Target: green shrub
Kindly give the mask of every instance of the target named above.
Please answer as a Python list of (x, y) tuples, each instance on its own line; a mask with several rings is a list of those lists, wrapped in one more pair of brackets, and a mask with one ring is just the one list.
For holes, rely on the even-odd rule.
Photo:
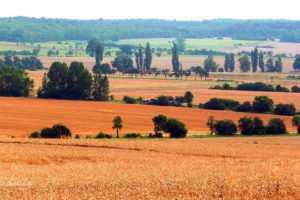
[(41, 132), (37, 131), (35, 131), (31, 133), (29, 137), (30, 138), (41, 138)]
[(137, 98), (126, 96), (124, 96), (123, 99), (124, 102), (128, 104), (135, 104), (142, 103), (143, 102), (143, 98), (141, 97)]
[(75, 137), (75, 139), (80, 139), (80, 135), (78, 134), (76, 134)]
[(187, 133), (187, 129), (185, 128), (185, 124), (181, 122), (176, 119), (168, 119), (168, 120), (165, 127), (165, 132), (170, 134), (170, 138), (182, 138), (186, 137)]
[(219, 120), (218, 122), (217, 120), (214, 126), (216, 133), (216, 135), (220, 135), (227, 136), (235, 135), (237, 133), (238, 129), (236, 124), (231, 120)]
[(278, 118), (275, 118), (271, 119), (266, 127), (266, 133), (269, 134), (286, 134), (287, 132), (286, 126), (283, 120)]
[(297, 112), (295, 107), (294, 104), (280, 104), (276, 105), (276, 106), (274, 110), (274, 114), (278, 115), (293, 116), (297, 113), (295, 112)]
[(240, 119), (238, 124), (239, 128), (241, 131), (241, 135), (257, 135), (264, 134), (265, 128), (262, 120), (256, 117), (254, 118), (246, 117), (244, 117)]
[(300, 93), (300, 87), (296, 86), (293, 86), (292, 88), (292, 92), (296, 93)]
[(113, 137), (111, 135), (107, 134), (103, 133), (105, 132), (102, 132), (98, 133), (95, 137), (95, 139), (110, 139)]
[(237, 107), (236, 110), (236, 111), (241, 112), (251, 112), (253, 108), (252, 107), (251, 102), (247, 101), (248, 102), (245, 102)]
[(280, 92), (289, 92), (289, 89), (280, 85), (277, 85), (275, 89), (275, 91)]
[(151, 133), (147, 136), (150, 138), (163, 138), (163, 134), (162, 133), (158, 133), (154, 134)]
[(50, 128), (46, 128), (42, 129), (41, 133), (41, 137), (44, 138), (66, 138), (71, 137), (71, 133), (70, 129), (66, 126), (62, 124), (57, 124)]
[(124, 138), (129, 138), (127, 139), (134, 138), (141, 138), (142, 137), (140, 133), (126, 133), (128, 134), (124, 135)]
[(244, 83), (240, 84), (237, 86), (237, 90), (250, 91), (275, 91), (274, 87), (272, 85), (268, 85), (264, 83), (260, 82), (255, 82), (257, 83)]
[(226, 110), (224, 109), (232, 110), (236, 110), (237, 108), (240, 104), (239, 102), (234, 100), (228, 99), (213, 98), (206, 102), (203, 107), (206, 109), (217, 110)]
[(272, 112), (274, 108), (274, 104), (273, 100), (269, 98), (266, 96), (256, 96), (253, 102), (253, 110), (258, 113), (265, 113)]

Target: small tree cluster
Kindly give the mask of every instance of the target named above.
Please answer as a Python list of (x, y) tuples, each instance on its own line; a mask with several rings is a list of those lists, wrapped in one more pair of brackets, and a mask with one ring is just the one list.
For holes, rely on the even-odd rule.
[(70, 129), (66, 126), (62, 124), (56, 124), (49, 128), (45, 128), (40, 131), (42, 132), (35, 131), (37, 132), (33, 132), (30, 136), (30, 138), (68, 138), (72, 137), (72, 135)]
[(152, 120), (154, 124), (154, 131), (156, 135), (161, 136), (163, 131), (164, 132), (169, 133), (171, 138), (182, 138), (186, 137), (187, 131), (186, 127), (185, 129), (185, 124), (181, 122), (176, 119), (168, 118), (166, 116), (162, 115), (154, 116)]
[(42, 63), (38, 58), (31, 56), (32, 57), (27, 57), (21, 58), (17, 56), (4, 56), (4, 59), (1, 59), (0, 57), (0, 67), (13, 67), (22, 69), (35, 70), (39, 69), (43, 69), (44, 67)]
[(43, 79), (42, 86), (38, 91), (38, 98), (44, 98), (67, 99), (86, 100), (91, 99), (99, 101), (105, 101), (109, 100), (109, 83), (107, 77), (102, 77), (101, 75), (97, 75), (93, 76), (87, 69), (85, 69), (83, 64), (79, 62), (74, 62), (70, 64), (69, 68), (66, 63), (54, 62), (51, 66), (47, 74), (45, 74)]

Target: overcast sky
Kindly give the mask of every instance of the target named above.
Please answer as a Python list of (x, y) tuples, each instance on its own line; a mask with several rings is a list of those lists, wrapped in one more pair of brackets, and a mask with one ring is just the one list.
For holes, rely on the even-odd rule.
[(272, 1), (264, 0), (67, 0), (2, 0), (0, 6), (0, 17), (20, 16), (37, 17), (57, 18), (80, 19), (97, 19), (101, 18), (108, 19), (146, 18), (172, 19), (183, 20), (197, 20), (219, 18), (259, 19), (300, 19), (300, 15), (299, 8), (300, 4), (299, 0), (276, 0)]

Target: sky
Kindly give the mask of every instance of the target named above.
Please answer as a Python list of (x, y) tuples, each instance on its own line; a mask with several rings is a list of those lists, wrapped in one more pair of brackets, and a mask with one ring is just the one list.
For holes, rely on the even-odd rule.
[(271, 1), (265, 0), (182, 0), (67, 0), (2, 0), (0, 7), (0, 17), (24, 16), (31, 17), (61, 18), (74, 19), (118, 19), (141, 18), (146, 19), (153, 18), (157, 19), (184, 20), (197, 20), (223, 18), (252, 19), (295, 19), (300, 20), (300, 15), (299, 8), (300, 4), (299, 0), (275, 0)]

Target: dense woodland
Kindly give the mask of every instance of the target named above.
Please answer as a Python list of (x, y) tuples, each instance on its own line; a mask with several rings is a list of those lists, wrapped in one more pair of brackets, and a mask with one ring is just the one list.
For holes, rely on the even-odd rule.
[(25, 42), (57, 41), (70, 40), (87, 40), (95, 36), (105, 40), (111, 40), (116, 41), (120, 39), (143, 38), (165, 38), (182, 36), (186, 38), (230, 37), (237, 39), (256, 40), (279, 39), (288, 42), (300, 42), (300, 21), (284, 20), (248, 20), (222, 19), (198, 21), (186, 21), (146, 19), (114, 20), (78, 20), (35, 18), (16, 17), (12, 18), (0, 18), (0, 41)]

